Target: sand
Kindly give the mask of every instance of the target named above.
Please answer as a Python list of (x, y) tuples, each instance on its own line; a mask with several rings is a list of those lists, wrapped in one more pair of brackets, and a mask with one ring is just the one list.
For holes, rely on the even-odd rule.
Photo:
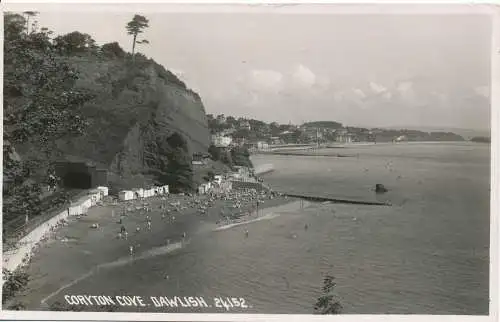
[[(41, 244), (26, 268), (30, 278), (27, 289), (12, 301), (23, 303), (28, 309), (47, 309), (50, 303), (50, 296), (65, 286), (70, 285), (104, 264), (129, 258), (129, 246), (133, 244), (137, 258), (145, 254), (151, 249), (177, 243), (183, 240), (183, 233), (186, 233), (186, 239), (204, 229), (215, 230), (219, 227), (245, 222), (268, 216), (264, 209), (289, 203), (294, 200), (278, 197), (271, 200), (266, 199), (264, 203), (259, 205), (259, 217), (254, 211), (248, 215), (232, 221), (221, 220), (221, 210), (224, 209), (224, 213), (250, 211), (255, 210), (255, 201), (242, 202), (241, 209), (232, 209), (233, 201), (217, 200), (203, 215), (198, 208), (190, 205), (194, 199), (207, 200), (208, 196), (195, 196), (191, 197), (172, 195), (165, 200), (159, 197), (151, 198), (141, 201), (113, 204), (109, 203), (91, 208), (88, 214), (78, 219), (74, 218), (64, 226), (52, 234), (49, 240)], [(117, 238), (122, 225), (118, 223), (124, 206), (135, 209), (123, 218), (123, 224), (129, 233), (127, 240)], [(142, 213), (134, 208), (141, 206), (143, 202), (147, 202), (152, 212)], [(162, 219), (164, 211), (159, 207), (167, 202), (170, 214)], [(174, 211), (170, 203), (180, 202), (181, 206), (187, 208)], [(152, 224), (151, 231), (147, 231), (146, 215), (150, 216)], [(99, 224), (99, 228), (90, 228), (95, 223)], [(49, 297), (45, 304), (40, 302)], [(135, 231), (136, 227), (140, 227), (140, 232)]]

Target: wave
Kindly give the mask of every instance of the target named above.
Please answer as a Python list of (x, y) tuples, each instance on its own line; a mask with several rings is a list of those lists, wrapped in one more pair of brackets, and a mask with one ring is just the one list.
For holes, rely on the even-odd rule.
[(311, 203), (306, 201), (301, 202), (299, 201), (295, 201), (282, 205), (268, 208), (263, 210), (270, 212), (266, 214), (257, 218), (252, 219), (240, 222), (234, 223), (229, 224), (215, 228), (213, 231), (219, 231), (224, 230), (243, 225), (249, 224), (263, 220), (269, 220), (280, 216), (280, 213), (283, 212), (297, 211), (304, 207), (304, 208), (309, 207)]
[(100, 264), (93, 268), (88, 272), (76, 279), (69, 283), (64, 285), (57, 290), (41, 300), (41, 304), (43, 304), (66, 289), (67, 289), (81, 281), (95, 274), (101, 269), (115, 268), (129, 264), (129, 263), (154, 257), (167, 254), (180, 249), (184, 247), (191, 241), (187, 239), (187, 241), (169, 244), (169, 245), (157, 247), (149, 250), (145, 252), (139, 256), (129, 256), (121, 258), (112, 262)]
[(270, 213), (265, 215), (251, 220), (234, 223), (218, 227), (215, 229), (213, 230), (215, 231), (219, 231), (229, 229), (238, 226), (248, 224), (259, 221), (263, 220), (267, 220), (275, 218), (279, 216), (281, 214)]

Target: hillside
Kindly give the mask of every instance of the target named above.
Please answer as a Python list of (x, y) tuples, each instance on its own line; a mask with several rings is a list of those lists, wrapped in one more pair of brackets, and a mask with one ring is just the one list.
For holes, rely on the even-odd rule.
[(342, 128), (342, 124), (338, 122), (332, 121), (314, 121), (310, 122), (307, 122), (302, 125), (308, 127), (322, 128), (333, 129), (337, 129)]
[(76, 86), (89, 90), (97, 97), (83, 106), (82, 113), (90, 123), (87, 133), (79, 137), (62, 140), (58, 146), (64, 154), (85, 158), (107, 166), (112, 171), (117, 172), (119, 159), (128, 165), (123, 169), (122, 175), (140, 172), (144, 167), (144, 155), (145, 147), (152, 138), (158, 136), (167, 137), (175, 132), (180, 134), (186, 139), (190, 153), (207, 151), (209, 143), (209, 136), (204, 107), (198, 94), (187, 89), (175, 76), (153, 61), (143, 61), (133, 66), (125, 60), (100, 60), (77, 57), (71, 57), (68, 62), (81, 74)]
[[(5, 17), (6, 52), (5, 67), (6, 93), (4, 99), (7, 115), (4, 125), (4, 138), (8, 140), (26, 165), (28, 161), (37, 161), (36, 170), (44, 176), (51, 161), (85, 161), (110, 170), (111, 185), (115, 177), (121, 179), (120, 187), (137, 185), (136, 175), (145, 184), (151, 173), (157, 171), (158, 162), (148, 161), (148, 154), (158, 156), (159, 142), (166, 142), (174, 133), (180, 143), (177, 151), (183, 155), (184, 163), (189, 163), (193, 152), (207, 152), (210, 140), (204, 106), (198, 94), (187, 88), (185, 84), (159, 64), (139, 53), (133, 56), (125, 52), (116, 42), (97, 47), (91, 36), (77, 32), (51, 38), (51, 32), (44, 28), (27, 33), (24, 16), (8, 13)], [(175, 149), (167, 145), (161, 148), (172, 159)], [(123, 178), (128, 178), (130, 182), (124, 182)]]
[[(159, 64), (139, 53), (126, 53), (116, 42), (97, 46), (91, 36), (77, 31), (55, 37), (48, 28), (27, 27), (26, 16), (37, 14), (26, 12), (22, 14), (8, 13), (4, 15), (4, 114), (3, 220), (23, 220), (26, 214), (33, 218), (47, 210), (42, 199), (53, 193), (58, 196), (52, 206), (66, 201), (69, 191), (61, 184), (69, 176), (85, 175), (84, 180), (71, 177), (69, 181), (83, 180), (70, 189), (88, 187), (89, 170), (71, 170), (64, 178), (58, 177), (59, 161), (86, 162), (108, 172), (108, 184), (113, 191), (155, 183), (171, 185), (173, 191), (195, 189), (197, 176), (191, 163), (193, 153), (207, 153), (210, 139), (205, 111), (201, 98), (174, 75)], [(69, 162), (62, 165), (70, 167)]]

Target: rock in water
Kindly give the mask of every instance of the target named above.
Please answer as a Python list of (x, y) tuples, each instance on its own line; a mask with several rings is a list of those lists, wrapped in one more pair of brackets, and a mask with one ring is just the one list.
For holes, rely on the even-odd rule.
[(382, 184), (376, 184), (375, 191), (377, 193), (384, 193), (388, 191), (388, 189)]

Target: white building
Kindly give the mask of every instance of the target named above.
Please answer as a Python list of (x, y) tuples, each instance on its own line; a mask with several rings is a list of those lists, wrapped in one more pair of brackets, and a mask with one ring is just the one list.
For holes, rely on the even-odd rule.
[(213, 181), (214, 182), (218, 184), (221, 184), (222, 182), (222, 176), (220, 175), (215, 175)]
[(257, 143), (257, 149), (260, 150), (265, 150), (269, 148), (269, 144), (265, 142), (261, 141), (260, 141), (258, 142)]
[(219, 135), (213, 135), (212, 138), (212, 144), (216, 146), (217, 147), (226, 147), (230, 146), (232, 142), (232, 138), (230, 137)]
[(251, 126), (249, 122), (247, 121), (249, 120), (242, 120), (241, 122), (240, 120), (239, 127), (240, 129), (251, 130)]

